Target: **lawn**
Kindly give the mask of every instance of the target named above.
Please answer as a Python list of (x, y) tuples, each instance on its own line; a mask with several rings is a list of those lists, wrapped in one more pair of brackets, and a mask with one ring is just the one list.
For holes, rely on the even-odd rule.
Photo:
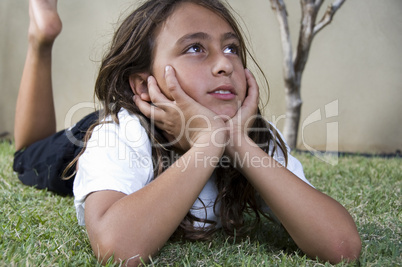
[[(0, 142), (0, 236), (0, 266), (96, 266), (97, 262), (91, 250), (85, 229), (77, 225), (72, 198), (58, 196), (52, 193), (27, 187), (21, 184), (12, 170), (13, 145), (7, 142)], [(333, 197), (348, 209), (357, 223), (363, 246), (359, 263), (340, 264), (336, 266), (402, 266), (401, 247), (401, 204), (402, 158), (385, 159), (376, 157), (347, 156), (339, 157), (337, 165), (332, 166), (309, 154), (304, 153), (295, 155), (303, 163), (306, 175), (316, 188)], [(251, 237), (240, 240), (229, 239), (220, 231), (212, 241), (204, 242), (171, 241), (161, 250), (160, 254), (151, 259), (151, 265), (160, 266), (331, 266), (330, 264), (306, 258), (296, 247), (284, 230), (265, 220)]]

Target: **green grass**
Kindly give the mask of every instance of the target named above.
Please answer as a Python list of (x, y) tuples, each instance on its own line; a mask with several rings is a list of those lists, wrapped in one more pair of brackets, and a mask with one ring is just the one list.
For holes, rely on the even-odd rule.
[[(85, 229), (77, 225), (72, 198), (59, 196), (43, 190), (38, 190), (22, 185), (12, 170), (13, 150), (12, 144), (0, 141), (0, 266), (97, 266), (97, 261), (91, 250)], [(363, 244), (360, 262), (349, 264), (342, 263), (337, 266), (402, 266), (401, 247), (401, 202), (402, 158), (370, 158), (355, 156), (341, 157), (336, 166), (331, 166), (308, 154), (298, 154), (297, 156), (304, 165), (306, 175), (316, 188), (328, 194), (344, 205), (349, 210), (356, 222)], [(306, 258), (297, 248), (281, 228), (268, 221), (264, 221), (251, 237), (240, 240), (230, 240), (220, 231), (211, 242), (170, 241), (151, 261), (151, 265), (168, 266), (332, 266), (329, 264)]]

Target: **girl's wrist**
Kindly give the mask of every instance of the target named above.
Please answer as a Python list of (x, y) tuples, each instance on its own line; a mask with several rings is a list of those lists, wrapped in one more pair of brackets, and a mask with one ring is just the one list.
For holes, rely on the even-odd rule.
[(228, 142), (228, 133), (225, 131), (214, 131), (213, 133), (201, 135), (196, 139), (192, 145), (192, 147), (205, 148), (221, 150), (223, 154), (223, 152)]
[(242, 134), (240, 135), (235, 135), (231, 136), (231, 138), (230, 143), (226, 146), (225, 153), (227, 155), (231, 158), (234, 159), (236, 154), (242, 153), (242, 151), (247, 151), (250, 147), (257, 146), (253, 140), (249, 138), (247, 134)]
[(217, 166), (225, 151), (225, 144), (219, 143), (214, 142), (206, 135), (197, 140), (191, 147), (189, 151), (191, 153), (194, 155), (196, 164), (202, 164), (202, 166), (210, 166), (215, 168)]

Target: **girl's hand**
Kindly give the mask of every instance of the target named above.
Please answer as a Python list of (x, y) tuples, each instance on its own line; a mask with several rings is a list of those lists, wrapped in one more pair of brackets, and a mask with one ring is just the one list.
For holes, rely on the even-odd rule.
[(208, 146), (210, 143), (224, 147), (227, 141), (228, 132), (225, 126), (223, 119), (218, 117), (215, 113), (198, 103), (183, 91), (175, 75), (173, 67), (167, 66), (165, 72), (166, 85), (173, 100), (169, 100), (161, 91), (154, 77), (150, 76), (148, 79), (148, 86), (149, 96), (151, 103), (146, 102), (138, 96), (134, 96), (135, 103), (143, 114), (149, 118), (157, 127), (165, 132), (167, 137), (171, 144), (185, 151), (194, 146)]
[(257, 83), (252, 73), (246, 68), (245, 71), (247, 81), (248, 89), (246, 97), (241, 106), (234, 117), (226, 122), (226, 126), (230, 129), (230, 141), (226, 148), (225, 153), (232, 157), (238, 146), (242, 145), (242, 142), (252, 142), (252, 140), (248, 138), (248, 130), (253, 124), (256, 118), (258, 109), (259, 93), (259, 88)]

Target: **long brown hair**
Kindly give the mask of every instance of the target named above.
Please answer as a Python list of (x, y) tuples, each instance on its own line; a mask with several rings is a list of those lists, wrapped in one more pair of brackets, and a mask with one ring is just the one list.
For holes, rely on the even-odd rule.
[[(118, 112), (123, 108), (138, 116), (142, 125), (146, 130), (152, 143), (152, 154), (154, 165), (154, 176), (155, 180), (168, 166), (161, 159), (171, 156), (171, 148), (166, 146), (167, 142), (161, 131), (153, 126), (151, 121), (141, 113), (132, 100), (133, 94), (129, 82), (129, 75), (145, 72), (151, 73), (153, 51), (155, 44), (155, 31), (175, 10), (182, 2), (191, 2), (211, 10), (228, 22), (240, 39), (240, 56), (245, 68), (247, 64), (247, 55), (252, 56), (248, 53), (242, 33), (235, 19), (227, 6), (219, 0), (149, 0), (144, 2), (121, 23), (114, 36), (109, 50), (102, 61), (95, 87), (95, 93), (97, 97), (104, 104), (104, 115), (96, 125), (106, 122), (106, 117), (110, 116), (115, 123), (119, 124)], [(230, 235), (242, 235), (248, 228), (244, 219), (244, 212), (250, 212), (255, 214), (255, 224), (260, 221), (260, 202), (256, 191), (243, 175), (232, 166), (219, 166), (216, 171), (217, 176), (216, 183), (218, 194), (215, 204), (214, 209), (219, 207), (215, 205), (220, 202), (219, 214), (223, 229)], [(176, 233), (188, 239), (208, 239), (215, 230), (216, 223), (195, 217), (189, 212), (177, 229)], [(248, 135), (267, 152), (271, 143), (271, 155), (279, 147), (287, 159), (287, 152), (283, 141), (262, 117), (258, 116), (253, 125), (254, 129), (266, 129), (270, 131), (253, 131)], [(209, 227), (202, 229), (193, 227), (194, 221), (198, 221), (210, 223)], [(86, 141), (90, 137), (92, 130), (88, 130)]]

